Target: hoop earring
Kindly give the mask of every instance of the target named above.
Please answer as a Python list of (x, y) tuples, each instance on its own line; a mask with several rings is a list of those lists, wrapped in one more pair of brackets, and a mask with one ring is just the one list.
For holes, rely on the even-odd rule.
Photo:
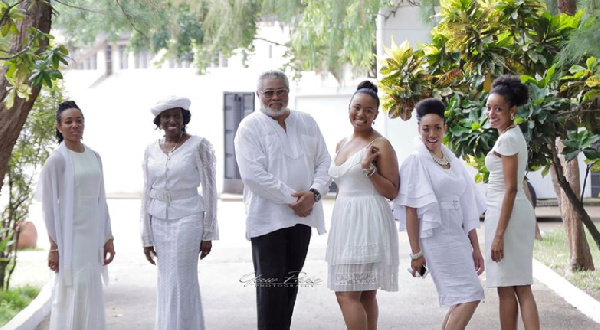
[(510, 119), (513, 120), (515, 119), (515, 115), (513, 114), (512, 113)]

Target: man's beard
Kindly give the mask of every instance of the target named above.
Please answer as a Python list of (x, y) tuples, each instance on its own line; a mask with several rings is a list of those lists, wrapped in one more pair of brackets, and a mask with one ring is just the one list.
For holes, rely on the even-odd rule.
[(260, 111), (267, 115), (271, 117), (278, 117), (286, 114), (290, 112), (290, 109), (286, 106), (288, 105), (282, 105), (282, 108), (279, 110), (275, 110), (263, 104), (260, 104), (260, 108), (259, 106)]

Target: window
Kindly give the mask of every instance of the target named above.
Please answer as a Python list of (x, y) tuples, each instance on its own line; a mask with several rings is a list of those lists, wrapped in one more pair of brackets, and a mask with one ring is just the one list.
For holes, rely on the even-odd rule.
[(151, 57), (148, 51), (146, 50), (140, 50), (134, 54), (134, 68), (148, 68), (150, 61)]
[(129, 68), (128, 67), (128, 57), (127, 46), (125, 45), (119, 45), (118, 49), (119, 51), (119, 66), (121, 70)]
[(225, 57), (220, 53), (218, 54), (220, 55), (212, 57), (210, 64), (209, 63), (209, 68), (227, 68), (228, 66), (228, 59)]

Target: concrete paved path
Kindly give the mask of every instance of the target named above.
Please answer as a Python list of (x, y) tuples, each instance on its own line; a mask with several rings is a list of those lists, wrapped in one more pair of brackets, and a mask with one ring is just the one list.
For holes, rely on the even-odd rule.
[[(213, 243), (213, 251), (209, 257), (200, 263), (200, 283), (207, 330), (256, 329), (255, 288), (239, 282), (243, 275), (253, 273), (250, 244), (244, 237), (244, 226), (243, 204), (238, 201), (221, 201), (218, 208), (221, 239)], [(113, 226), (117, 256), (110, 268), (111, 283), (105, 290), (108, 329), (123, 330), (152, 330), (155, 317), (156, 281), (156, 269), (144, 259), (139, 238), (139, 199), (111, 199), (109, 203)], [(439, 308), (435, 288), (430, 278), (424, 280), (411, 277), (406, 270), (409, 264), (408, 252), (408, 241), (405, 233), (400, 233), (400, 292), (391, 293), (382, 291), (378, 292), (380, 329), (439, 329), (446, 310)], [(291, 329), (345, 329), (343, 319), (333, 292), (326, 288), (326, 264), (324, 260), (327, 235), (317, 236), (314, 232), (304, 270), (308, 279), (322, 282), (310, 287), (304, 287), (300, 289)], [(600, 329), (600, 325), (583, 315), (544, 285), (536, 282), (533, 287), (539, 310), (543, 329)], [(497, 313), (498, 301), (494, 290), (486, 289), (486, 299), (477, 310), (470, 324), (469, 329), (500, 329)], [(330, 219), (333, 201), (325, 200), (326, 219)], [(561, 223), (543, 223), (542, 230), (558, 227)], [(47, 321), (38, 326), (38, 330), (47, 330)], [(479, 239), (483, 243), (483, 233)]]

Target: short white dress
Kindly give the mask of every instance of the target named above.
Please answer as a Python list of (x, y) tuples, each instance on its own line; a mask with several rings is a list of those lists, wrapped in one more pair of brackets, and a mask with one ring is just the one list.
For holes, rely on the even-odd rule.
[[(487, 190), (487, 210), (485, 219), (486, 253), (486, 286), (491, 287), (499, 287), (529, 285), (533, 284), (532, 270), (533, 248), (535, 236), (535, 229), (536, 217), (532, 206), (525, 194), (520, 183), (525, 174), (527, 159), (527, 144), (519, 127), (508, 130), (499, 137), (490, 153), (486, 156), (485, 163), (490, 173)], [(504, 258), (499, 262), (491, 261), (491, 247), (495, 234), (506, 189), (504, 181), (504, 175), (501, 157), (497, 156), (494, 152), (504, 156), (518, 155), (517, 185), (518, 189), (510, 219), (504, 235)]]
[(417, 140), (417, 151), (409, 156), (402, 164), (400, 169), (401, 183), (400, 192), (394, 203), (394, 214), (401, 222), (400, 229), (404, 231), (406, 223), (406, 207), (416, 208), (418, 217), (420, 245), (437, 290), (441, 307), (450, 307), (455, 305), (484, 299), (484, 290), (476, 273), (471, 243), (468, 237), (468, 233), (479, 226), (479, 217), (485, 210), (485, 200), (477, 190), (473, 181), (468, 175), (462, 163), (444, 146), (443, 150), (450, 163), (450, 169), (445, 169), (434, 162), (429, 152), (420, 140)]
[(326, 257), (328, 264), (328, 288), (337, 291), (364, 291), (381, 289), (387, 291), (398, 291), (398, 269), (399, 265), (398, 242), (398, 236), (390, 204), (386, 198), (379, 194), (370, 181), (364, 174), (360, 164), (365, 152), (369, 148), (365, 147), (348, 158), (345, 163), (338, 166), (333, 162), (328, 172), (337, 184), (339, 190), (332, 215), (331, 227), (328, 238)]

